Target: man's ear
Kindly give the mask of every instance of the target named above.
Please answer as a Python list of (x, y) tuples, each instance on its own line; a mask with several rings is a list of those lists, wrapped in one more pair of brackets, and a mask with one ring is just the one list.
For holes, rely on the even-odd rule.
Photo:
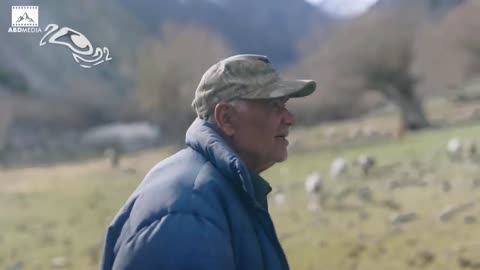
[(220, 103), (215, 106), (214, 115), (218, 127), (225, 135), (229, 136), (233, 136), (235, 132), (234, 123), (233, 125), (234, 112), (233, 107), (228, 104), (224, 103)]

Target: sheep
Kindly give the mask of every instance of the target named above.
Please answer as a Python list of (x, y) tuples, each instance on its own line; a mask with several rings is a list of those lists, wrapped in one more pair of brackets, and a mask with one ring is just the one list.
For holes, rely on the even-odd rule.
[(307, 193), (309, 198), (308, 200), (308, 204), (307, 208), (311, 211), (316, 211), (320, 209), (322, 202), (321, 198), (321, 194), (323, 186), (323, 181), (322, 177), (319, 172), (315, 172), (307, 176), (305, 183), (305, 189)]
[(274, 194), (274, 199), (275, 205), (280, 206), (284, 206), (286, 203), (286, 196), (284, 192), (280, 191), (279, 191)]
[(120, 160), (122, 154), (120, 150), (114, 147), (108, 147), (104, 152), (104, 156), (108, 161), (110, 165), (111, 168), (116, 168), (119, 166)]
[(287, 197), (286, 195), (283, 187), (280, 186), (274, 189), (276, 190), (273, 193), (273, 201), (276, 206), (280, 207), (285, 205), (287, 201)]
[(322, 177), (319, 172), (315, 172), (307, 176), (305, 183), (305, 189), (308, 194), (316, 194), (320, 192), (323, 186), (323, 181)]
[(331, 166), (330, 169), (330, 173), (331, 177), (336, 178), (346, 173), (348, 169), (348, 165), (346, 160), (343, 158), (338, 158), (333, 161)]
[(359, 156), (356, 162), (357, 165), (359, 165), (362, 171), (362, 173), (366, 176), (368, 175), (371, 169), (375, 166), (376, 162), (374, 158), (370, 156), (363, 154)]
[(460, 139), (455, 137), (450, 139), (447, 144), (447, 152), (448, 156), (452, 161), (461, 159), (462, 155), (463, 144), (462, 143)]

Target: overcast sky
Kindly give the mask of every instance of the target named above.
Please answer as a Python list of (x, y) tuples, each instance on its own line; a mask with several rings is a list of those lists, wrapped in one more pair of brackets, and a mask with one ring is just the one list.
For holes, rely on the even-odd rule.
[(359, 14), (365, 11), (372, 5), (379, 0), (305, 0), (316, 5), (318, 5), (327, 11), (334, 14), (342, 16), (351, 16)]

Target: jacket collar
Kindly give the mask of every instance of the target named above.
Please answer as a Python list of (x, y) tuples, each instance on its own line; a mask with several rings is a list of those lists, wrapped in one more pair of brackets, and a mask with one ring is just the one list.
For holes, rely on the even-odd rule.
[(271, 190), (270, 185), (261, 177), (255, 173), (250, 173), (244, 163), (236, 153), (223, 139), (216, 131), (212, 125), (198, 117), (190, 126), (186, 133), (186, 144), (196, 151), (203, 155), (209, 161), (228, 179), (241, 186), (244, 191), (248, 194), (251, 199), (264, 208), (266, 208), (266, 204), (262, 201)]
[(254, 188), (257, 202), (265, 209), (268, 210), (267, 196), (272, 190), (272, 189), (269, 183), (263, 178), (260, 175), (251, 173), (251, 176), (253, 180), (252, 181)]

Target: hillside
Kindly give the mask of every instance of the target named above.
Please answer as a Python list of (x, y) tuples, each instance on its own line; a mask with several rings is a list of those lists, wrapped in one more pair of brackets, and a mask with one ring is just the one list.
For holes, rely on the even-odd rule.
[[(27, 34), (0, 32), (0, 38), (0, 70), (12, 74), (16, 74), (26, 82), (27, 88), (23, 91), (30, 95), (50, 97), (89, 103), (94, 102), (107, 103), (100, 98), (120, 95), (130, 90), (133, 70), (134, 53), (138, 41), (144, 39), (145, 33), (136, 20), (123, 10), (113, 1), (101, 1), (61, 2), (50, 0), (40, 2), (34, 1), (24, 1), (21, 5), (39, 5), (39, 22), (42, 29), (52, 23), (73, 28), (87, 36), (94, 46), (109, 47), (113, 60), (107, 64), (99, 65), (96, 69), (86, 70), (81, 68), (73, 60), (68, 50), (61, 46), (51, 45), (40, 47), (39, 42), (44, 33)], [(1, 9), (10, 13), (11, 2), (2, 1), (0, 5)], [(0, 22), (6, 26), (10, 25), (10, 16), (2, 16)]]
[(421, 1), (415, 0), (379, 0), (374, 6), (373, 8), (400, 8), (418, 5), (419, 4), (424, 4), (429, 10), (432, 15), (443, 14), (447, 13), (451, 9), (465, 2), (465, 0), (419, 0)]
[[(0, 74), (4, 73), (18, 78), (28, 86), (25, 92), (35, 95), (78, 99), (87, 101), (100, 100), (94, 96), (106, 97), (122, 95), (131, 91), (135, 67), (136, 50), (141, 47), (147, 36), (159, 35), (160, 26), (167, 22), (203, 25), (222, 35), (237, 52), (251, 52), (267, 54), (279, 64), (291, 63), (296, 57), (296, 45), (309, 31), (313, 27), (326, 27), (329, 21), (327, 16), (303, 1), (285, 0), (279, 1), (225, 1), (220, 4), (212, 1), (140, 1), (112, 0), (97, 2), (90, 0), (78, 2), (62, 2), (47, 0), (40, 3), (33, 1), (24, 1), (21, 5), (38, 5), (40, 24), (42, 30), (50, 23), (71, 27), (85, 34), (95, 45), (108, 47), (114, 60), (105, 65), (100, 65), (91, 70), (85, 70), (78, 67), (64, 48), (57, 46), (37, 46), (42, 34), (24, 34), (0, 33)], [(10, 26), (10, 16), (2, 16), (0, 21), (3, 25)], [(3, 1), (0, 7), (9, 13), (11, 4)]]
[[(81, 68), (73, 59), (71, 52), (63, 46), (49, 44), (45, 46), (38, 46), (43, 34), (9, 33), (5, 31), (0, 33), (0, 95), (5, 113), (0, 114), (0, 162), (7, 155), (7, 164), (49, 163), (81, 156), (77, 138), (90, 127), (114, 122), (155, 121), (159, 119), (152, 116), (164, 115), (167, 120), (173, 117), (163, 106), (155, 106), (160, 110), (151, 112), (143, 106), (151, 100), (162, 100), (151, 96), (139, 101), (138, 80), (146, 82), (148, 78), (163, 78), (144, 88), (155, 93), (165, 93), (177, 90), (177, 86), (184, 88), (183, 98), (174, 102), (191, 115), (189, 103), (198, 79), (210, 61), (201, 47), (201, 35), (193, 38), (184, 37), (169, 45), (166, 39), (175, 40), (175, 35), (160, 32), (167, 23), (185, 24), (208, 28), (192, 30), (194, 34), (210, 33), (212, 38), (204, 38), (210, 40), (221, 40), (222, 44), (226, 43), (228, 53), (259, 53), (268, 55), (270, 59), (282, 72), (297, 68), (300, 56), (307, 56), (310, 50), (314, 55), (330, 36), (329, 30), (335, 31), (348, 19), (332, 18), (316, 7), (301, 0), (236, 1), (232, 0), (193, 0), (139, 1), (119, 0), (68, 2), (45, 0), (40, 3), (31, 0), (23, 1), (20, 5), (38, 5), (41, 29), (52, 23), (72, 28), (82, 33), (96, 46), (109, 48), (113, 60), (90, 69)], [(375, 105), (360, 105), (361, 109), (345, 110), (332, 101), (341, 99), (339, 92), (325, 92), (316, 99), (312, 99), (303, 114), (314, 122), (351, 117), (370, 108)], [(323, 68), (320, 64), (328, 63), (312, 57), (307, 57), (312, 64), (301, 73), (301, 77), (329, 73), (338, 63), (330, 63)], [(146, 52), (154, 55), (144, 58), (156, 63), (147, 68), (147, 72), (139, 72), (137, 60), (139, 55)], [(6, 16), (0, 16), (0, 22), (6, 26), (10, 25), (10, 9), (13, 4), (3, 1), (0, 6)], [(435, 1), (435, 8), (446, 9), (453, 7), (458, 1)], [(384, 0), (376, 5), (394, 7), (402, 1)], [(180, 81), (170, 81), (169, 73), (179, 75)], [(145, 45), (146, 41), (158, 50), (149, 51)], [(181, 28), (176, 25), (170, 28), (182, 33)], [(414, 5), (413, 1), (405, 1), (403, 5)], [(351, 99), (347, 103), (357, 104), (357, 100)], [(324, 81), (320, 77), (316, 77), (320, 85)], [(215, 46), (203, 45), (214, 50)], [(164, 69), (166, 76), (159, 76)], [(186, 31), (183, 35), (194, 36)], [(181, 51), (195, 52), (190, 55)], [(196, 53), (199, 58), (191, 59)]]
[(303, 38), (314, 28), (327, 28), (329, 24), (334, 23), (334, 19), (306, 2), (297, 0), (272, 0), (260, 1), (250, 0), (240, 1), (232, 0), (210, 1), (204, 0), (188, 1), (170, 0), (153, 2), (149, 0), (132, 1), (126, 0), (118, 0), (121, 4), (141, 21), (150, 32), (158, 32), (162, 24), (168, 21), (172, 21), (187, 24), (196, 24), (203, 25), (224, 37), (237, 52), (267, 54), (272, 61), (281, 65), (292, 63), (296, 58), (297, 43)]
[[(298, 0), (236, 1), (232, 0), (212, 1), (205, 0), (185, 1), (174, 0), (158, 1), (142, 0), (138, 1), (124, 0), (65, 2), (47, 0), (40, 2), (23, 0), (22, 5), (39, 5), (40, 26), (43, 30), (49, 22), (65, 26), (69, 26), (85, 34), (95, 45), (108, 47), (115, 60), (87, 71), (78, 67), (67, 50), (58, 46), (37, 46), (42, 34), (14, 34), (4, 31), (0, 33), (0, 84), (15, 91), (26, 92), (35, 95), (55, 97), (92, 102), (102, 100), (94, 95), (105, 98), (124, 95), (132, 90), (135, 71), (136, 50), (140, 47), (148, 36), (160, 35), (161, 26), (168, 22), (199, 25), (204, 26), (221, 35), (237, 52), (266, 54), (279, 66), (285, 66), (297, 60), (297, 46), (311, 31), (322, 32), (337, 24), (340, 19), (333, 18), (307, 2)], [(425, 0), (433, 10), (448, 10), (464, 1), (462, 0)], [(419, 1), (381, 0), (374, 6), (378, 8), (414, 5)], [(10, 13), (11, 3), (3, 1), (0, 5), (6, 16), (0, 16), (0, 23), (6, 27), (10, 24)], [(13, 83), (6, 77), (12, 77), (20, 83)]]
[[(122, 0), (67, 2), (45, 0), (40, 3), (31, 1), (22, 1), (22, 5), (39, 5), (40, 26), (43, 30), (50, 23), (71, 27), (83, 33), (97, 46), (105, 46), (110, 49), (113, 61), (90, 70), (80, 69), (66, 49), (59, 46), (37, 46), (42, 34), (14, 34), (4, 31), (0, 33), (0, 84), (11, 91), (79, 103), (98, 103), (97, 107), (104, 105), (112, 99), (124, 96), (131, 92), (134, 81), (137, 51), (149, 36), (161, 36), (160, 27), (168, 22), (174, 22), (204, 26), (221, 35), (236, 52), (267, 54), (276, 65), (283, 67), (293, 63), (297, 60), (298, 45), (311, 31), (324, 32), (338, 23), (340, 19), (333, 18), (307, 2), (298, 0), (238, 1), (231, 0), (215, 1), (202, 0), (190, 1), (169, 0), (163, 1), (142, 0), (138, 1)], [(463, 0), (428, 0), (434, 10), (447, 10), (459, 4)], [(409, 5), (415, 5), (416, 1), (381, 0), (375, 7), (393, 7)], [(10, 25), (10, 11), (11, 3), (3, 1), (0, 6), (7, 16), (0, 16), (0, 22), (6, 26)]]

